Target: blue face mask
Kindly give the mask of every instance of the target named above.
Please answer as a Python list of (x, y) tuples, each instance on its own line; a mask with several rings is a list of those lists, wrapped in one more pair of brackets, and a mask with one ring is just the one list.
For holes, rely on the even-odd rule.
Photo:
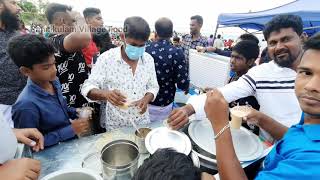
[(134, 60), (138, 61), (141, 56), (142, 58), (144, 51), (145, 53), (145, 46), (141, 47), (132, 46), (132, 45), (126, 43), (125, 51), (130, 60)]

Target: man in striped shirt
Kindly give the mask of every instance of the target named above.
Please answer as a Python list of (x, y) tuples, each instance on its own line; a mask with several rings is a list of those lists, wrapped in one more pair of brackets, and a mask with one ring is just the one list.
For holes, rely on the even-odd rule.
[[(260, 111), (288, 127), (298, 123), (301, 115), (301, 111), (294, 90), (294, 85), (296, 74), (296, 69), (299, 62), (299, 56), (302, 51), (302, 40), (301, 42), (303, 27), (302, 21), (299, 16), (291, 15), (278, 15), (265, 25), (264, 36), (268, 43), (268, 52), (274, 60), (272, 61), (252, 68), (238, 80), (218, 89), (229, 103), (242, 97), (255, 96), (260, 105)], [(169, 117), (169, 125), (174, 129), (178, 129), (187, 123), (189, 115), (196, 113), (197, 120), (205, 117), (204, 106), (206, 98), (206, 95), (195, 96), (190, 98), (187, 105), (181, 108), (174, 110)], [(266, 132), (262, 130), (261, 134), (262, 138), (269, 141), (274, 141)]]

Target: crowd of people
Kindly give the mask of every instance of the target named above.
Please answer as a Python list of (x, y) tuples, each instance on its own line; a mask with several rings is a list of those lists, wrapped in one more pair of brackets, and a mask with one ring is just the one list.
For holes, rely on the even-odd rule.
[[(263, 139), (274, 146), (273, 150), (269, 153), (255, 179), (319, 179), (320, 137), (318, 133), (320, 129), (320, 65), (320, 34), (306, 39), (303, 32), (303, 22), (299, 16), (287, 14), (273, 17), (265, 26), (263, 33), (267, 43), (267, 48), (264, 53), (260, 52), (259, 39), (252, 34), (246, 33), (240, 36), (233, 46), (231, 41), (224, 43), (221, 36), (205, 38), (201, 33), (201, 28), (204, 22), (200, 14), (190, 17), (190, 33), (180, 37), (174, 32), (172, 20), (162, 17), (156, 21), (154, 27), (155, 31), (151, 32), (149, 24), (142, 17), (134, 16), (126, 18), (121, 32), (116, 37), (105, 28), (100, 8), (86, 8), (82, 15), (66, 5), (54, 3), (48, 5), (45, 12), (51, 31), (43, 36), (21, 31), (21, 22), (18, 15), (21, 10), (15, 0), (0, 0), (0, 137), (2, 141), (0, 148), (0, 178), (13, 180), (28, 179), (38, 179), (41, 167), (40, 162), (33, 159), (13, 159), (18, 141), (32, 147), (33, 151), (39, 151), (62, 142), (89, 134), (105, 132), (132, 125), (132, 121), (139, 125), (168, 119), (169, 127), (177, 131), (188, 123), (190, 115), (195, 114), (198, 120), (209, 118), (216, 136), (211, 139), (215, 141), (217, 152), (216, 156), (220, 179), (247, 179), (234, 151), (229, 124), (229, 108), (238, 105), (250, 105), (252, 109), (249, 115), (244, 118), (246, 126)], [(189, 49), (195, 49), (200, 52), (213, 53), (230, 57), (230, 79), (224, 87), (208, 87), (205, 94), (191, 97), (184, 107), (175, 108), (174, 101), (177, 88), (188, 94), (190, 85), (189, 74)], [(171, 149), (164, 149), (158, 151), (147, 159), (135, 175), (134, 179), (215, 179), (211, 175), (204, 173), (194, 166), (190, 158)], [(254, 124), (255, 128), (247, 126), (246, 122)], [(90, 111), (85, 117), (82, 113)]]

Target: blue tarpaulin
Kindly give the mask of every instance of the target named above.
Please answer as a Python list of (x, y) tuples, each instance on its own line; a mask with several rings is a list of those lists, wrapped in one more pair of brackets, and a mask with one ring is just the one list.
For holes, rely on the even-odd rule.
[(239, 27), (243, 29), (248, 29), (263, 30), (264, 26), (269, 20), (276, 15), (281, 14), (289, 14), (287, 13), (298, 15), (302, 18), (304, 25), (304, 30), (310, 35), (320, 31), (320, 0), (297, 0), (287, 4), (274, 8), (267, 10), (257, 12), (247, 13), (224, 13), (219, 15), (217, 25), (218, 23), (218, 27)]

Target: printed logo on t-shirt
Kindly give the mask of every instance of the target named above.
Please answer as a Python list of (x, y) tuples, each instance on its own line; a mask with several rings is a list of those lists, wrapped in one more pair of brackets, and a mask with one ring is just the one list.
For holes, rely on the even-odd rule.
[(63, 88), (61, 88), (63, 95), (65, 93), (69, 93), (70, 89), (69, 88), (69, 83), (64, 83), (60, 86)]
[(83, 84), (80, 84), (79, 87), (79, 91), (81, 94), (81, 91)]
[(72, 105), (70, 104), (75, 104), (76, 99), (76, 95), (70, 95), (70, 99), (69, 104)]
[(74, 61), (74, 56), (75, 58), (76, 54), (75, 52), (73, 55), (68, 57), (68, 61)]
[(79, 63), (78, 68), (78, 73), (86, 72), (85, 71), (85, 63)]
[(59, 64), (57, 68), (58, 68), (59, 75), (61, 75), (69, 70), (68, 69), (67, 66), (68, 68), (68, 61), (64, 61), (66, 62)]
[(69, 83), (73, 83), (74, 75), (73, 73), (69, 74), (68, 75), (68, 81)]

